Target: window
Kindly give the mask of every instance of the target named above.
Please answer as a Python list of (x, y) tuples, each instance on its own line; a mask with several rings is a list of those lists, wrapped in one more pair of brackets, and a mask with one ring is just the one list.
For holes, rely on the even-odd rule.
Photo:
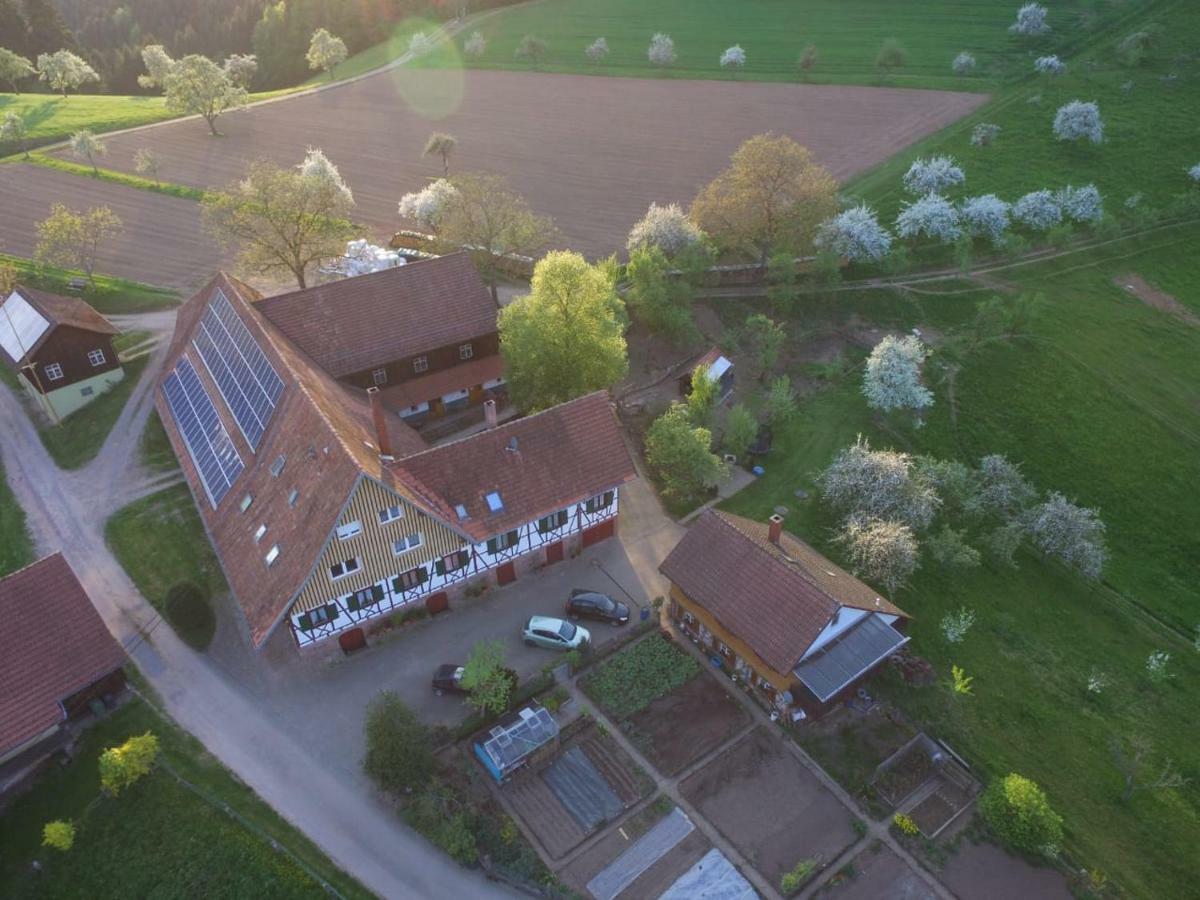
[(355, 572), (359, 570), (361, 565), (357, 558), (350, 558), (330, 566), (329, 570), (331, 580), (337, 580)]
[(377, 387), (387, 383), (387, 368), (377, 368), (372, 373), (373, 382)]
[(467, 360), (473, 358), (473, 347), (471, 343), (466, 343), (459, 346), (459, 352), (460, 360)]
[(380, 524), (387, 524), (398, 519), (403, 518), (404, 514), (403, 508), (399, 505), (395, 505), (379, 511), (379, 520)]
[(298, 627), (304, 632), (328, 623), (336, 616), (336, 610), (332, 604), (326, 604), (301, 615), (298, 619)]
[(614, 499), (614, 492), (608, 491), (593, 497), (585, 502), (585, 511), (590, 514), (600, 510), (609, 508), (612, 504)]
[(720, 654), (728, 658), (732, 658), (733, 655), (730, 647), (723, 642), (718, 642), (718, 650)]
[(393, 592), (400, 593), (406, 590), (410, 590), (418, 587), (428, 579), (428, 574), (425, 566), (420, 566), (407, 571), (393, 579), (392, 584)]
[(568, 514), (566, 510), (561, 510), (551, 515), (540, 519), (537, 525), (539, 533), (544, 534), (548, 533), (564, 526), (567, 522), (568, 518)]
[(289, 493), (288, 498), (288, 503), (290, 507), (294, 507), (298, 500), (299, 493), (298, 489), (293, 488)]
[(286, 455), (281, 454), (271, 463), (270, 470), (272, 476), (277, 477), (283, 472), (286, 464)]
[(94, 395), (94, 388), (91, 386), (87, 386), (80, 389), (80, 394), (85, 397)]
[(489, 509), (492, 512), (497, 512), (503, 509), (503, 500), (498, 492), (493, 491), (487, 494), (485, 498)]
[(491, 539), (487, 543), (488, 552), (494, 555), (503, 550), (515, 546), (519, 541), (519, 532), (516, 530), (512, 530)]
[(413, 368), (416, 373), (422, 373), (428, 371), (428, 361), (427, 356), (418, 356), (413, 359)]
[(239, 505), (240, 511), (243, 513), (249, 509), (253, 502), (253, 498), (251, 494), (247, 493), (243, 497)]
[(355, 520), (338, 526), (336, 529), (336, 535), (339, 540), (347, 540), (361, 533), (362, 527), (361, 521)]
[(64, 375), (63, 370), (61, 365), (57, 363), (52, 363), (44, 367), (44, 373), (49, 380), (53, 381), (62, 379)]
[(88, 352), (88, 362), (94, 367), (96, 367), (104, 364), (106, 360), (105, 355), (102, 349), (95, 349)]
[(435, 571), (440, 575), (444, 575), (465, 567), (469, 563), (471, 556), (470, 551), (466, 550), (461, 550), (440, 559), (435, 562)]
[(254, 539), (257, 544), (265, 535), (267, 531), (267, 525), (264, 523), (259, 526), (255, 533)]
[(398, 539), (393, 544), (393, 551), (395, 555), (400, 555), (418, 547), (423, 543), (423, 538), (420, 532), (415, 532)]
[(459, 521), (468, 519), (468, 512), (464, 504), (457, 504), (454, 508)]
[(264, 557), (265, 562), (267, 566), (271, 566), (275, 563), (279, 556), (280, 552), (278, 545), (273, 545)]
[(682, 616), (682, 621), (687, 625), (694, 625), (696, 621), (695, 616), (691, 613), (685, 611)]
[(358, 591), (350, 595), (347, 599), (347, 606), (350, 611), (357, 611), (371, 606), (383, 599), (384, 593), (384, 589), (379, 585), (374, 585)]

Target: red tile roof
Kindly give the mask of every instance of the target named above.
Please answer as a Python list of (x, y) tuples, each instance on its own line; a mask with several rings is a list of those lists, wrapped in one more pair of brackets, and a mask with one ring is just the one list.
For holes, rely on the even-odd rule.
[(357, 277), (348, 278), (257, 301), (256, 308), (290, 340), (331, 376), (341, 378), (454, 343), (465, 343), (496, 331), (497, 309), (488, 290), (466, 253), (458, 253)]
[(58, 552), (0, 580), (0, 677), (0, 755), (19, 746), (64, 719), (60, 702), (120, 667), (126, 654), (108, 630), (68, 563)]
[(790, 672), (841, 606), (908, 617), (902, 610), (790, 533), (782, 532), (779, 546), (768, 540), (769, 525), (719, 511), (711, 510), (701, 515), (658, 568), (667, 578), (741, 640), (778, 673)]
[[(448, 507), (448, 523), (479, 541), (561, 509), (632, 480), (637, 475), (606, 392), (600, 391), (404, 459), (392, 467), (407, 472)], [(485, 498), (492, 492), (499, 493), (504, 508), (492, 513)], [(461, 503), (469, 515), (462, 521), (452, 511)]]

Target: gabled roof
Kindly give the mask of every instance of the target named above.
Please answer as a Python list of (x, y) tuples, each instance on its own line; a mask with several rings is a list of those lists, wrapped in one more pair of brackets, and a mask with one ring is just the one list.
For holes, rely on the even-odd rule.
[(841, 606), (906, 617), (905, 612), (790, 533), (782, 532), (778, 546), (770, 541), (768, 525), (720, 511), (711, 510), (701, 515), (659, 567), (662, 573), (777, 671), (786, 673), (795, 667)]
[[(442, 501), (448, 524), (480, 541), (633, 480), (637, 475), (605, 391), (598, 391), (546, 410), (403, 459), (393, 467), (405, 471)], [(499, 495), (502, 508), (491, 510), (486, 496), (493, 492)], [(461, 520), (453, 511), (458, 504), (466, 508), (467, 517)]]
[[(12, 358), (18, 365), (33, 355), (36, 351), (51, 335), (55, 327), (64, 326), (100, 334), (115, 335), (120, 331), (104, 317), (82, 299), (62, 296), (18, 284), (13, 292), (21, 297), (29, 306), (43, 317), (46, 323), (39, 331), (36, 337), (24, 346), (25, 353), (20, 359)], [(0, 331), (5, 328), (9, 320), (1, 310), (12, 297), (11, 293), (8, 297), (0, 297)]]
[(335, 281), (257, 301), (257, 309), (328, 374), (340, 378), (443, 347), (495, 332), (497, 311), (489, 291), (465, 252)]
[(63, 555), (57, 552), (0, 580), (0, 661), (0, 755), (28, 741), (64, 719), (60, 702), (123, 665), (125, 653), (110, 633)]

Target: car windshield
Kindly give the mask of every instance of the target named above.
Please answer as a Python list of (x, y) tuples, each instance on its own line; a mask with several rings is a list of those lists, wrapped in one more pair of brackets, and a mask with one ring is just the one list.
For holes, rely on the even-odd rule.
[(565, 621), (561, 621), (559, 629), (559, 635), (565, 640), (569, 641), (573, 639), (576, 633), (576, 627), (572, 623)]
[(597, 595), (596, 600), (597, 607), (602, 611), (610, 613), (615, 611), (616, 607), (616, 603), (609, 597), (604, 595)]

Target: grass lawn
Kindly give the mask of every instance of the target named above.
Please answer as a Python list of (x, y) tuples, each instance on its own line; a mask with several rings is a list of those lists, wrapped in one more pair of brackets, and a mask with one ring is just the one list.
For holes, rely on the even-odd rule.
[[(17, 798), (0, 818), (0, 878), (8, 898), (119, 897), (326, 897), (322, 879), (346, 897), (370, 897), (367, 891), (330, 861), (190, 737), (137, 698), (85, 733), (71, 765), (53, 769), (28, 793)], [(160, 738), (160, 761), (198, 789), (192, 792), (161, 767), (117, 797), (99, 799), (98, 755), (106, 748), (148, 730)], [(58, 819), (74, 821), (77, 831), (73, 848), (65, 854), (40, 845), (43, 824)], [(29, 867), (33, 859), (41, 860), (43, 871), (34, 875)], [(287, 852), (303, 858), (307, 872)], [(242, 822), (222, 809), (226, 803)], [(272, 849), (272, 840), (284, 849)]]
[(16, 266), (19, 281), (32, 287), (67, 296), (79, 296), (103, 314), (110, 315), (143, 312), (172, 308), (179, 303), (178, 294), (174, 291), (114, 277), (95, 275), (95, 286), (89, 286), (77, 294), (68, 288), (69, 281), (76, 277), (84, 277), (82, 272), (41, 264), (31, 260), (0, 253), (0, 262)]
[[(410, 38), (414, 33), (423, 31), (430, 34), (443, 23), (418, 17), (412, 17), (397, 23), (390, 38), (347, 58), (332, 70), (332, 81), (343, 80), (361, 75), (387, 64), (407, 52)], [(307, 80), (301, 87), (317, 86), (331, 82), (330, 76), (325, 73), (318, 73)]]
[[(1188, 896), (1195, 878), (1194, 847), (1200, 836), (1200, 790), (1194, 750), (1200, 731), (1194, 712), (1200, 658), (1188, 640), (1200, 619), (1195, 592), (1200, 512), (1191, 498), (1200, 479), (1200, 415), (1195, 386), (1200, 383), (1200, 332), (1113, 285), (1114, 276), (1133, 271), (1190, 307), (1200, 310), (1200, 272), (1184, 250), (1200, 241), (1200, 227), (1192, 225), (1003, 273), (1017, 291), (1041, 291), (1047, 299), (1023, 336), (992, 341), (965, 358), (955, 380), (953, 402), (936, 361), (927, 369), (936, 400), (924, 428), (878, 418), (864, 405), (858, 367), (806, 398), (794, 423), (778, 433), (765, 476), (726, 505), (742, 514), (763, 519), (778, 505), (789, 506), (788, 528), (838, 558), (829, 540), (835, 519), (814, 500), (797, 501), (795, 489), (813, 490), (813, 474), (861, 432), (875, 444), (971, 461), (990, 451), (1008, 454), (1042, 490), (1055, 489), (1101, 511), (1112, 555), (1101, 584), (1092, 584), (1025, 552), (1017, 570), (982, 569), (955, 575), (928, 563), (896, 601), (913, 615), (914, 650), (931, 661), (943, 679), (955, 663), (975, 677), (974, 696), (956, 701), (944, 686), (915, 690), (888, 683), (884, 692), (933, 733), (946, 738), (988, 777), (1016, 770), (1039, 781), (1066, 820), (1069, 849), (1079, 864), (1103, 870), (1134, 897)], [(917, 326), (944, 334), (969, 320), (975, 302), (991, 293), (948, 283), (944, 294), (872, 292), (801, 301), (804, 326), (847, 325), (851, 316), (897, 330)], [(1193, 782), (1177, 792), (1138, 794), (1128, 806), (1120, 802), (1121, 782), (1108, 748), (1110, 737), (1144, 733), (1155, 745), (1152, 769), (1171, 756)], [(977, 613), (977, 624), (961, 645), (946, 645), (937, 626), (944, 614), (966, 604)], [(1159, 648), (1171, 652), (1172, 680), (1156, 687), (1145, 675), (1146, 658)], [(1085, 682), (1094, 667), (1108, 674), (1112, 684), (1098, 697), (1088, 695)], [(1178, 628), (1174, 634), (1151, 617)]]
[(34, 549), (27, 527), (25, 514), (9, 487), (4, 470), (3, 462), (0, 460), (0, 578), (34, 561)]
[(149, 357), (141, 356), (124, 364), (125, 378), (89, 404), (64, 419), (57, 425), (46, 422), (39, 429), (39, 435), (47, 451), (59, 467), (65, 469), (76, 469), (91, 461), (98, 453), (142, 375)]
[(152, 411), (147, 420), (139, 444), (139, 455), (144, 466), (153, 471), (164, 472), (179, 468), (178, 460), (156, 410)]
[(186, 485), (177, 485), (142, 499), (119, 510), (108, 520), (105, 533), (107, 543), (146, 599), (163, 613), (167, 591), (178, 582), (193, 582), (209, 596), (227, 591), (224, 578)]
[[(437, 54), (424, 61), (428, 65), (462, 65), (462, 44), (470, 33), (478, 29), (488, 41), (484, 55), (468, 66), (495, 69), (527, 69), (529, 64), (513, 56), (524, 34), (534, 34), (547, 42), (547, 54), (538, 67), (543, 71), (652, 77), (661, 73), (647, 61), (647, 50), (652, 33), (665, 32), (673, 38), (678, 59), (666, 75), (678, 78), (734, 78), (719, 66), (721, 53), (735, 43), (746, 51), (747, 62), (738, 79), (773, 81), (800, 80), (796, 63), (805, 46), (815, 44), (820, 58), (808, 77), (814, 83), (877, 84), (880, 80), (874, 61), (884, 39), (896, 38), (907, 52), (907, 63), (887, 80), (893, 86), (983, 91), (1028, 72), (1029, 51), (1069, 53), (1096, 29), (1127, 12), (1126, 8), (1074, 0), (1050, 4), (1051, 35), (1038, 41), (1021, 40), (1007, 33), (1019, 5), (985, 0), (934, 0), (918, 4), (878, 0), (747, 0), (734, 4), (717, 0), (663, 0), (650, 4), (636, 0), (547, 0), (503, 11), (462, 32), (456, 39), (457, 52)], [(969, 78), (953, 75), (952, 59), (964, 49), (976, 56), (977, 68)], [(611, 53), (603, 63), (588, 62), (583, 50), (600, 35), (606, 38)]]

